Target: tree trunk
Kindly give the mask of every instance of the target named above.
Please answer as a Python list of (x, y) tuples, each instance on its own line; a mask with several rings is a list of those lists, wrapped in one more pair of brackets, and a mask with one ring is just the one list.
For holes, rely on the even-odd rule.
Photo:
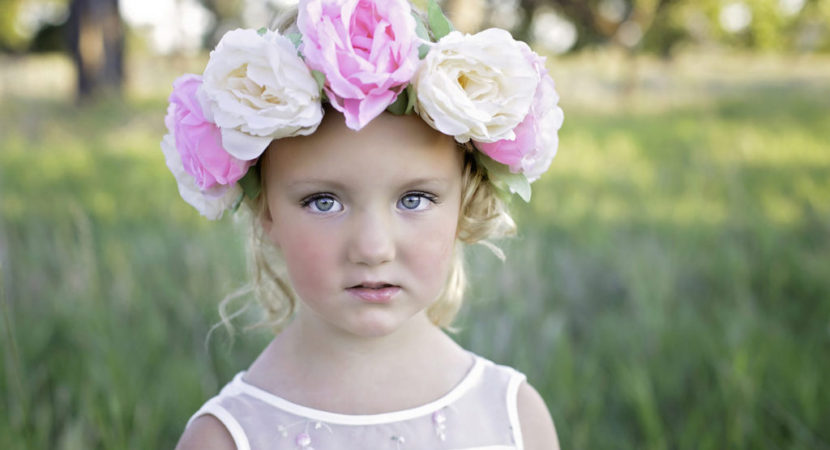
[(118, 0), (72, 0), (70, 4), (70, 13), (68, 23), (68, 40), (77, 75), (77, 97), (80, 102), (103, 92), (120, 94), (124, 79), (124, 32), (118, 8)]

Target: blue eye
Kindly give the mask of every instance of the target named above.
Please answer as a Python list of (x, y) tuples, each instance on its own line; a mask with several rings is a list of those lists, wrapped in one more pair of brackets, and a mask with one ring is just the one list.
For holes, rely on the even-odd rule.
[(309, 209), (313, 212), (318, 213), (326, 213), (342, 211), (343, 205), (332, 196), (328, 194), (316, 194), (302, 201), (302, 206)]
[(415, 211), (426, 209), (431, 203), (435, 203), (435, 197), (430, 194), (420, 192), (415, 193), (409, 193), (403, 196), (398, 202), (398, 206), (404, 210)]

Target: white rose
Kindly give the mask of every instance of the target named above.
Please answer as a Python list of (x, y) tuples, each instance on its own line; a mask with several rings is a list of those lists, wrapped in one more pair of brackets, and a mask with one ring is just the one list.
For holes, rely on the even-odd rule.
[(224, 185), (216, 185), (204, 193), (199, 189), (193, 176), (185, 171), (179, 154), (175, 144), (175, 136), (169, 133), (162, 138), (161, 147), (168, 167), (177, 181), (179, 192), (183, 199), (199, 211), (202, 215), (211, 220), (216, 220), (222, 217), (225, 210), (229, 208), (239, 199), (243, 191), (237, 182), (230, 186)]
[(532, 64), (524, 57), (520, 46), (507, 31), (499, 29), (488, 29), (471, 36), (455, 31), (445, 36), (430, 49), (413, 81), (417, 95), (417, 109), (422, 118), (434, 128), (462, 143), (472, 139), (481, 142), (490, 142), (516, 138), (512, 130), (527, 116), (539, 79), (539, 75)]
[(203, 83), (199, 91), (199, 99), (206, 118), (221, 128), (223, 147), (233, 156), (241, 160), (251, 160), (259, 157), (273, 139), (314, 133), (323, 115), (319, 88), (310, 71), (298, 54), (291, 41), (275, 32), (267, 31), (262, 35), (251, 29), (238, 29), (226, 33), (212, 52), (203, 75)]

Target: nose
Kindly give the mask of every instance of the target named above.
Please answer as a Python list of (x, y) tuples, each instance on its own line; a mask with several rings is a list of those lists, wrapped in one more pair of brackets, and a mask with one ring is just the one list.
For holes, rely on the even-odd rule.
[(392, 261), (395, 257), (395, 233), (393, 219), (390, 215), (375, 211), (366, 211), (358, 214), (354, 222), (348, 249), (348, 258), (351, 263), (370, 266), (375, 266)]

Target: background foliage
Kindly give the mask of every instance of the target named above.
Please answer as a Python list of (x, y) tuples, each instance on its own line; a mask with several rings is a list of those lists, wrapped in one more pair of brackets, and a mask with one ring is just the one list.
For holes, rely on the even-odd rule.
[[(550, 172), (535, 184), (531, 204), (513, 204), (521, 235), (503, 243), (508, 259), (503, 265), (484, 248), (470, 247), (468, 257), (472, 286), (455, 338), (471, 350), (524, 371), (548, 402), (564, 449), (830, 448), (830, 389), (822, 378), (830, 369), (830, 73), (830, 0), (448, 0), (443, 3), (459, 24), (483, 28), (504, 18), (504, 10), (517, 13), (512, 33), (533, 40), (535, 26), (555, 16), (567, 19), (578, 32), (569, 54), (548, 59), (566, 112), (559, 153)], [(170, 82), (181, 73), (202, 71), (207, 54), (176, 49), (166, 57), (153, 54), (146, 28), (128, 27), (124, 95), (75, 104), (72, 64), (60, 50), (69, 0), (0, 0), (0, 73), (0, 448), (172, 448), (188, 417), (238, 371), (245, 368), (270, 338), (268, 332), (214, 330), (217, 303), (245, 280), (244, 223), (239, 217), (209, 224), (179, 198), (159, 148)], [(200, 1), (214, 19), (201, 38), (208, 49), (222, 30), (243, 24), (247, 1)], [(254, 307), (237, 318), (239, 329), (259, 316)]]
[[(532, 42), (536, 36), (533, 31), (534, 22), (543, 22), (543, 16), (553, 13), (572, 24), (578, 34), (572, 51), (609, 43), (668, 55), (676, 46), (725, 44), (760, 50), (829, 51), (830, 44), (830, 0), (490, 0), (440, 0), (442, 5), (462, 30), (471, 31), (491, 26), (507, 27), (519, 38)], [(70, 4), (81, 2), (95, 3), (102, 0), (0, 0), (0, 50), (22, 52), (28, 50), (56, 49), (61, 46), (54, 38), (64, 33)], [(205, 48), (212, 48), (224, 31), (240, 26), (259, 27), (293, 0), (256, 1), (252, 0), (176, 0), (181, 4), (196, 3), (212, 18), (203, 35)], [(723, 25), (734, 15), (748, 14), (750, 19), (745, 26), (735, 30)], [(141, 2), (143, 0), (121, 0), (121, 4)], [(424, 5), (427, 0), (411, 0), (416, 4)], [(147, 30), (133, 30), (140, 35)], [(245, 24), (254, 19), (257, 24)]]
[[(670, 64), (639, 56), (633, 90), (627, 58), (612, 52), (588, 53), (551, 63), (567, 112), (558, 155), (550, 172), (535, 184), (531, 205), (513, 204), (521, 234), (503, 244), (509, 259), (504, 265), (482, 248), (471, 248), (468, 256), (473, 285), (455, 337), (468, 348), (525, 372), (550, 405), (564, 448), (780, 448), (830, 448), (830, 391), (822, 376), (830, 371), (830, 180), (830, 62), (821, 58), (691, 54)], [(177, 197), (174, 180), (166, 170), (159, 147), (167, 84), (177, 73), (201, 67), (203, 61), (133, 60), (127, 99), (111, 99), (79, 107), (71, 105), (71, 87), (61, 84), (69, 67), (64, 59), (44, 59), (2, 70), (3, 79), (19, 88), (4, 96), (0, 110), (0, 326), (3, 352), (0, 386), (0, 448), (172, 448), (190, 414), (236, 372), (246, 367), (270, 337), (264, 332), (237, 333), (234, 344), (222, 329), (207, 337), (217, 317), (216, 303), (244, 278), (243, 225), (231, 219), (209, 224)], [(253, 309), (237, 325), (256, 317)]]

